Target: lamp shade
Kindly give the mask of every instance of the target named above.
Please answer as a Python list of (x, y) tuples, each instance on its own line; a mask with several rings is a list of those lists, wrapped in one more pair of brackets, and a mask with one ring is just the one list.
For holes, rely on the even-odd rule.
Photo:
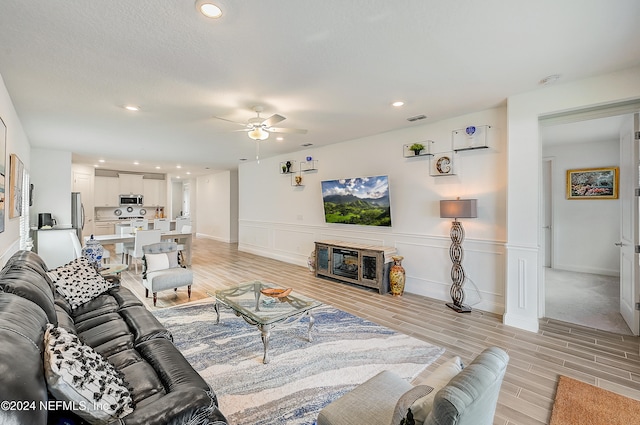
[(264, 140), (268, 138), (269, 136), (269, 132), (264, 130), (260, 127), (258, 127), (248, 132), (249, 139), (250, 138), (254, 140)]
[(477, 199), (459, 199), (455, 200), (440, 200), (440, 218), (477, 218)]

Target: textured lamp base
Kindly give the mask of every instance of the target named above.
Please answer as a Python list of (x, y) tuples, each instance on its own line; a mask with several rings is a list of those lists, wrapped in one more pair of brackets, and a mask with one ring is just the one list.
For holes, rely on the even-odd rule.
[(446, 306), (450, 308), (459, 313), (469, 313), (473, 310), (470, 306), (464, 305), (464, 304), (460, 306), (456, 305), (453, 303), (446, 303)]

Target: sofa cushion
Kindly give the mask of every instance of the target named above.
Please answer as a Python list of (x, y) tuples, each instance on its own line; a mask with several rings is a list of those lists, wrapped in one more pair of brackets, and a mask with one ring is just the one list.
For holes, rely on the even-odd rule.
[(95, 269), (86, 258), (80, 257), (64, 265), (50, 271), (47, 274), (55, 286), (56, 290), (68, 301), (73, 309), (93, 299), (97, 296), (107, 291), (117, 284), (105, 280)]
[(45, 346), (45, 374), (50, 393), (59, 400), (72, 402), (75, 407), (74, 413), (92, 423), (102, 424), (127, 415), (133, 411), (133, 403), (129, 392), (121, 375), (101, 356), (90, 347), (81, 343), (77, 336), (69, 333), (64, 329), (48, 325), (44, 338)]
[(508, 363), (509, 357), (504, 351), (497, 347), (489, 347), (473, 360), (471, 364), (453, 378), (446, 386), (436, 393), (432, 410), (425, 421), (425, 425), (445, 425), (454, 423), (460, 425), (490, 425), (494, 423), (494, 416), (500, 389)]
[(28, 268), (21, 268), (14, 264), (11, 268), (4, 270), (0, 278), (0, 290), (7, 293), (13, 293), (23, 298), (30, 300), (39, 306), (46, 314), (50, 323), (57, 324), (57, 316), (54, 305), (54, 298), (53, 293), (46, 279), (36, 272)]
[(460, 357), (456, 356), (451, 358), (439, 366), (435, 371), (428, 375), (423, 384), (435, 388), (430, 393), (416, 400), (411, 407), (412, 414), (416, 423), (423, 423), (433, 408), (434, 398), (437, 392), (442, 388), (448, 384), (450, 380), (463, 370), (464, 366), (461, 361)]
[[(48, 319), (42, 310), (35, 303), (14, 294), (0, 292), (0, 400), (4, 402), (13, 402), (17, 404), (8, 404), (5, 409), (0, 409), (0, 424), (24, 424), (43, 425), (47, 423), (47, 409), (40, 409), (40, 403), (46, 403), (48, 398), (46, 384), (42, 367), (43, 336)], [(36, 408), (30, 410), (31, 405)]]

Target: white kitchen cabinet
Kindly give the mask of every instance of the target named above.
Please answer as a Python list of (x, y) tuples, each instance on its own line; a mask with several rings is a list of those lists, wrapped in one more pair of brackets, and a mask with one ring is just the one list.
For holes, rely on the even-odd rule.
[(118, 207), (119, 205), (120, 183), (118, 178), (114, 177), (108, 177), (96, 176), (94, 185), (95, 189), (94, 194), (94, 202), (96, 207)]
[(143, 182), (144, 186), (144, 190), (143, 195), (144, 195), (143, 202), (145, 206), (149, 207), (166, 206), (166, 180), (144, 179)]
[(132, 194), (139, 195), (144, 193), (144, 189), (143, 176), (136, 174), (131, 174), (119, 173), (119, 186), (120, 194)]

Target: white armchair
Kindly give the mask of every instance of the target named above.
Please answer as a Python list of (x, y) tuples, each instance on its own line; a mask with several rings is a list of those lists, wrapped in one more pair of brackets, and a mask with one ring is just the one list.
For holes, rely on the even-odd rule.
[(189, 300), (191, 295), (191, 287), (193, 280), (193, 273), (191, 270), (181, 266), (178, 259), (177, 246), (176, 242), (167, 241), (143, 246), (144, 255), (143, 260), (143, 285), (145, 288), (145, 296), (149, 297), (149, 290), (153, 295), (153, 305), (156, 306), (157, 296), (157, 292), (173, 288), (176, 292), (179, 287), (187, 286)]

